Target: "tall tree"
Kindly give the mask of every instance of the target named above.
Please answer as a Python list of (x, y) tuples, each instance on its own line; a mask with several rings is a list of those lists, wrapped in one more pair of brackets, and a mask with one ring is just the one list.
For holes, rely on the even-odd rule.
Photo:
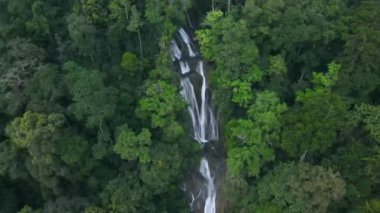
[(51, 64), (47, 64), (38, 68), (37, 71), (30, 80), (25, 89), (25, 93), (27, 100), (26, 109), (30, 111), (39, 112), (63, 112), (64, 108), (60, 102), (64, 95), (64, 86), (62, 81), (62, 76), (59, 70), (58, 66)]
[(185, 105), (184, 101), (181, 97), (177, 88), (174, 86), (164, 81), (159, 81), (155, 82), (147, 81), (144, 87), (146, 88), (145, 92), (145, 96), (139, 101), (139, 106), (136, 112), (138, 116), (144, 119), (148, 118), (153, 128), (159, 127), (163, 128), (172, 126), (175, 121), (176, 116), (180, 111), (184, 109)]
[[(359, 6), (354, 9), (352, 15), (348, 17), (346, 23), (347, 27), (343, 37), (345, 41), (345, 46), (343, 52), (343, 56), (341, 59), (343, 67), (342, 70), (342, 74), (338, 83), (339, 89), (342, 94), (352, 97), (359, 101), (371, 101), (371, 95), (374, 102), (377, 101), (376, 96), (378, 93), (380, 78), (380, 63), (378, 59), (380, 54), (377, 48), (380, 44), (380, 4), (374, 0), (364, 0), (359, 2)], [(375, 92), (374, 95), (370, 93)]]
[(90, 128), (97, 127), (101, 128), (102, 123), (114, 115), (116, 106), (116, 100), (115, 96), (116, 90), (112, 87), (106, 87), (103, 82), (104, 75), (100, 72), (96, 70), (88, 70), (73, 62), (68, 62), (64, 64), (63, 68), (66, 73), (64, 77), (65, 82), (73, 101), (69, 108), (69, 112), (73, 114), (78, 120), (82, 121)]
[(95, 62), (95, 57), (101, 50), (100, 43), (97, 39), (97, 31), (95, 27), (86, 17), (81, 15), (72, 14), (66, 18), (68, 23), (67, 27), (72, 43), (72, 48), (78, 51), (77, 54), (81, 56), (89, 57), (94, 64)]
[(107, 22), (107, 18), (108, 14), (107, 5), (108, 1), (106, 0), (80, 0), (80, 3), (74, 7), (76, 13), (81, 14), (83, 14), (90, 19), (92, 23), (96, 25), (103, 25)]
[(151, 193), (142, 186), (136, 178), (136, 174), (132, 173), (124, 176), (120, 176), (109, 182), (104, 190), (101, 194), (102, 202), (108, 211), (117, 213), (128, 212), (133, 213), (143, 211), (151, 212), (155, 210), (154, 206), (152, 202), (152, 197)]
[(274, 150), (271, 146), (274, 144), (279, 142), (280, 119), (281, 115), (286, 109), (286, 105), (281, 103), (274, 92), (265, 91), (257, 94), (257, 97), (254, 104), (251, 105), (248, 111), (248, 119), (231, 120), (227, 125), (227, 164), (232, 174), (236, 175), (241, 174), (251, 176), (258, 176), (261, 168), (266, 162), (274, 160)]
[(29, 112), (26, 112), (23, 117), (14, 119), (6, 128), (6, 133), (12, 144), (20, 149), (26, 149), (28, 153), (28, 156), (26, 164), (28, 169), (32, 176), (44, 186), (53, 190), (57, 193), (58, 187), (58, 180), (56, 176), (60, 169), (55, 158), (58, 153), (57, 148), (57, 143), (61, 135), (60, 132), (65, 122), (65, 117), (61, 114), (52, 114), (48, 115)]
[(144, 24), (142, 19), (141, 14), (137, 9), (135, 5), (134, 4), (131, 8), (131, 14), (129, 24), (127, 28), (130, 31), (139, 33), (138, 34), (139, 41), (140, 57), (143, 58), (142, 41), (140, 30), (140, 27)]
[(340, 200), (345, 195), (345, 183), (338, 173), (333, 172), (332, 170), (327, 170), (319, 166), (315, 166), (305, 163), (293, 163), (281, 164), (265, 176), (260, 181), (258, 187), (258, 192), (260, 201), (267, 201), (272, 202), (282, 207), (284, 212), (294, 213), (309, 212), (324, 213), (330, 205)]
[(35, 1), (32, 6), (33, 18), (30, 20), (26, 22), (26, 27), (27, 31), (31, 34), (31, 38), (35, 41), (39, 42), (40, 43), (44, 43), (48, 41), (51, 34), (48, 20), (46, 16), (45, 15), (46, 5), (41, 1)]
[(325, 152), (336, 141), (339, 131), (343, 129), (346, 125), (345, 116), (348, 107), (342, 98), (331, 91), (338, 77), (340, 65), (332, 62), (329, 66), (328, 72), (324, 74), (320, 73), (313, 73), (313, 78), (314, 88), (297, 93), (296, 101), (296, 105), (289, 110), (283, 117), (283, 129), (281, 135), (281, 148), (287, 152), (292, 157), (299, 157), (307, 153), (311, 155)]
[(250, 34), (258, 44), (261, 55), (265, 57), (272, 54), (282, 54), (285, 58), (289, 71), (290, 76), (293, 81), (298, 81), (301, 83), (305, 80), (309, 80), (312, 76), (311, 71), (317, 68), (327, 61), (332, 61), (341, 49), (341, 44), (339, 41), (343, 27), (342, 21), (347, 10), (345, 1), (339, 0), (305, 0), (279, 0), (263, 1), (247, 0), (243, 11), (244, 17), (250, 30)]
[(133, 131), (129, 129), (127, 125), (120, 126), (119, 132), (117, 137), (117, 141), (114, 147), (114, 151), (122, 157), (120, 158), (131, 161), (134, 160), (139, 160), (140, 163), (147, 163), (151, 161), (150, 151), (151, 139), (151, 134), (148, 129), (143, 129), (137, 136)]
[(16, 38), (6, 42), (5, 45), (0, 53), (1, 56), (0, 61), (0, 107), (6, 113), (13, 115), (17, 114), (25, 102), (25, 88), (34, 74), (42, 64), (45, 57), (45, 51), (35, 45), (24, 39)]

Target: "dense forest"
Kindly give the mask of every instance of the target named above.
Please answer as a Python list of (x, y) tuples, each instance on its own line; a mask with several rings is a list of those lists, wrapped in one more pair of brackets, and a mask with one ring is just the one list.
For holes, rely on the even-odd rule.
[(186, 103), (180, 93), (179, 74), (172, 70), (170, 43), (181, 26), (187, 28), (211, 68), (208, 73), (217, 110), (226, 169), (222, 182), (218, 185), (217, 212), (278, 213), (314, 213), (335, 212), (368, 213), (380, 212), (380, 0), (59, 0), (0, 0), (0, 213), (65, 213), (190, 212), (189, 201), (180, 187), (189, 172), (199, 165), (201, 148), (189, 135), (191, 127)]

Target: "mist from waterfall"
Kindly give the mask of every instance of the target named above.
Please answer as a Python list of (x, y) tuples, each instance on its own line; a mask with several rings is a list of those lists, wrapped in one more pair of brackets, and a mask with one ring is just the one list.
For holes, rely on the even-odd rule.
[[(218, 124), (216, 119), (211, 101), (211, 94), (209, 90), (204, 70), (204, 64), (202, 60), (193, 49), (190, 37), (182, 27), (178, 30), (181, 40), (179, 41), (187, 47), (181, 50), (175, 39), (171, 41), (171, 57), (174, 63), (178, 64), (181, 75), (181, 90), (180, 92), (188, 104), (188, 111), (190, 115), (193, 131), (193, 138), (202, 145), (210, 141), (215, 141), (219, 139)], [(190, 204), (192, 208), (195, 199), (203, 199), (204, 203), (204, 213), (216, 213), (216, 189), (213, 176), (212, 176), (208, 159), (205, 155), (201, 160), (199, 171), (201, 175), (205, 180), (196, 196), (192, 193), (192, 201)], [(201, 88), (196, 88), (189, 75), (197, 75), (201, 81)]]

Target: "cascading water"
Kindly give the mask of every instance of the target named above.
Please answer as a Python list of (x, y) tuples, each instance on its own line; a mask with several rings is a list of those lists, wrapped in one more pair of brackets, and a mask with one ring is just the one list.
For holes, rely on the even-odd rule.
[(190, 57), (194, 57), (196, 56), (191, 47), (191, 44), (190, 39), (188, 35), (182, 27), (181, 29), (180, 27), (179, 32), (183, 41), (187, 45), (188, 51), (188, 53)]
[(180, 60), (182, 53), (179, 48), (176, 42), (174, 41), (171, 42), (171, 47), (172, 59), (174, 62), (177, 58), (177, 60)]
[(215, 201), (216, 203), (216, 191), (214, 181), (212, 176), (211, 175), (209, 167), (209, 164), (206, 158), (201, 159), (200, 172), (205, 179), (207, 180), (206, 186), (207, 192), (207, 196), (205, 201), (204, 212), (207, 213), (215, 212), (216, 210)]
[(184, 62), (180, 61), (181, 72), (183, 75), (189, 72), (190, 72), (190, 68), (188, 63), (186, 62)]
[[(179, 67), (181, 74), (181, 94), (188, 103), (188, 110), (191, 118), (193, 130), (193, 138), (203, 146), (206, 143), (210, 141), (217, 141), (219, 137), (218, 132), (218, 125), (211, 102), (210, 92), (208, 86), (204, 70), (204, 64), (201, 58), (196, 55), (189, 36), (183, 28), (178, 30), (181, 40), (186, 47), (186, 51), (181, 51), (175, 39), (171, 43), (171, 55), (174, 62), (178, 61)], [(211, 171), (209, 161), (205, 155), (201, 160), (199, 171), (204, 180), (198, 192), (191, 194), (192, 200), (189, 204), (192, 208), (197, 199), (201, 199), (204, 206), (203, 211), (205, 213), (216, 213), (216, 186)], [(201, 86), (200, 90), (195, 87), (193, 83), (197, 78), (201, 81)]]

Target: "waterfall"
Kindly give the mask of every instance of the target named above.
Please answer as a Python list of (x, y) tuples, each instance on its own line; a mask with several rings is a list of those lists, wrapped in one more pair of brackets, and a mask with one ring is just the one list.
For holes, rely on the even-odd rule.
[[(180, 28), (178, 31), (181, 40), (186, 46), (187, 51), (181, 51), (175, 40), (172, 40), (170, 49), (173, 62), (178, 64), (181, 75), (181, 90), (180, 92), (188, 104), (188, 111), (190, 115), (193, 131), (193, 138), (203, 146), (206, 143), (210, 141), (217, 141), (219, 136), (218, 133), (218, 125), (211, 102), (210, 92), (208, 86), (204, 70), (204, 64), (201, 58), (194, 53), (198, 51), (193, 50), (190, 38), (184, 29)], [(216, 189), (213, 177), (211, 171), (209, 161), (205, 155), (201, 160), (199, 171), (200, 175), (203, 177), (204, 181), (197, 196), (192, 193), (191, 195), (192, 199), (190, 204), (191, 208), (197, 199), (203, 199), (204, 207), (204, 213), (216, 213)], [(201, 80), (201, 85), (200, 91), (195, 88), (193, 80), (197, 78)]]
[(216, 211), (215, 200), (216, 202), (216, 192), (214, 182), (210, 172), (209, 165), (209, 164), (206, 158), (201, 159), (200, 172), (202, 175), (207, 181), (205, 186), (206, 186), (207, 191), (207, 195), (204, 208), (204, 212), (207, 213), (215, 213)]
[(198, 121), (199, 116), (199, 112), (197, 100), (195, 95), (194, 88), (188, 77), (181, 79), (181, 84), (182, 90), (180, 91), (182, 96), (183, 96), (188, 103), (188, 109), (192, 122), (193, 129), (194, 135), (193, 137), (199, 142), (207, 142), (205, 141), (201, 141), (201, 136), (198, 134), (200, 133)]
[(176, 42), (173, 40), (171, 43), (172, 61), (173, 60), (174, 62), (177, 58), (178, 61), (180, 59), (182, 54)]
[[(194, 139), (201, 143), (206, 143), (211, 140), (218, 140), (218, 126), (214, 114), (212, 107), (208, 101), (209, 97), (207, 95), (207, 84), (203, 69), (203, 63), (201, 60), (198, 64), (197, 71), (202, 79), (200, 109), (199, 108), (199, 104), (195, 93), (193, 84), (188, 77), (183, 77), (181, 80), (181, 94), (185, 99), (188, 103), (188, 110), (190, 114), (193, 126), (193, 134)], [(182, 74), (190, 73), (190, 69), (187, 61), (185, 66), (181, 60), (180, 65)]]
[(188, 53), (190, 57), (194, 57), (196, 56), (191, 47), (191, 44), (190, 39), (188, 35), (182, 27), (181, 29), (180, 27), (179, 32), (183, 41), (187, 46), (188, 50)]
[(188, 73), (189, 71), (190, 73), (190, 68), (188, 63), (186, 61), (185, 63), (181, 61), (180, 62), (181, 73), (184, 75)]

